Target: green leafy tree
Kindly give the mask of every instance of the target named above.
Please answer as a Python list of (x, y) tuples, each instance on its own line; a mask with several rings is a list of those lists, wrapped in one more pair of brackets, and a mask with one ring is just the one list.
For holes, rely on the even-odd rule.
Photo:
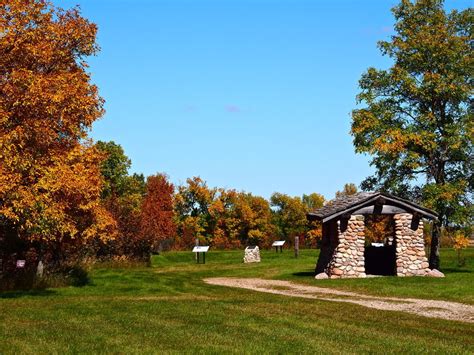
[(144, 175), (135, 173), (131, 175), (128, 173), (131, 166), (131, 161), (124, 151), (122, 146), (112, 141), (106, 142), (98, 141), (95, 146), (104, 154), (105, 158), (101, 165), (101, 172), (105, 182), (102, 192), (102, 198), (106, 199), (112, 196), (117, 197), (122, 197), (127, 195), (136, 194), (144, 195), (146, 190), (146, 183)]
[(199, 177), (193, 177), (187, 179), (185, 184), (178, 186), (174, 199), (174, 207), (176, 215), (176, 221), (178, 232), (184, 245), (188, 246), (194, 243), (194, 238), (210, 239), (211, 235), (210, 231), (213, 217), (210, 211), (211, 206), (216, 197), (218, 190), (214, 188), (209, 188), (204, 180)]
[(270, 199), (271, 205), (274, 209), (274, 223), (279, 233), (280, 239), (289, 240), (295, 236), (300, 235), (304, 235), (306, 232), (308, 224), (306, 216), (307, 208), (300, 197), (293, 197), (280, 193), (273, 193)]
[(112, 141), (109, 142), (97, 141), (96, 146), (106, 157), (101, 166), (101, 171), (105, 181), (105, 185), (103, 189), (102, 196), (105, 198), (114, 195), (123, 195), (127, 180), (128, 175), (128, 171), (131, 165), (131, 160), (126, 156), (122, 147), (118, 144)]
[[(448, 13), (443, 9), (443, 0), (419, 0), (415, 2), (404, 0), (392, 10), (396, 20), (395, 32), (390, 41), (379, 41), (380, 52), (394, 60), (392, 67), (386, 70), (369, 68), (359, 82), (361, 91), (357, 98), (365, 107), (352, 111), (352, 131), (356, 152), (371, 154), (373, 158), (371, 163), (376, 169), (375, 175), (366, 179), (362, 184), (363, 189), (379, 189), (420, 200), (425, 205), (439, 212), (439, 220), (442, 225), (464, 225), (473, 219), (472, 194), (474, 184), (473, 169), (473, 144), (474, 130), (472, 90), (472, 81), (474, 65), (473, 34), (474, 10), (470, 8), (462, 11), (454, 10)], [(437, 240), (439, 232), (433, 234), (431, 266), (437, 267)]]
[(129, 175), (129, 169), (131, 165), (131, 161), (126, 155), (122, 147), (118, 144), (112, 141), (108, 142), (98, 141), (95, 146), (105, 157), (101, 166), (101, 172), (104, 179), (104, 185), (101, 196), (103, 204), (115, 219), (117, 226), (118, 234), (114, 241), (106, 243), (98, 243), (98, 247), (97, 256), (104, 257), (125, 256), (129, 258), (141, 259), (146, 255), (151, 247), (151, 241), (145, 239), (140, 231), (141, 230), (142, 208), (143, 201), (147, 187), (143, 174), (137, 174)]
[(305, 205), (308, 211), (310, 211), (319, 208), (323, 206), (325, 202), (325, 198), (321, 194), (315, 193), (308, 194), (310, 195), (303, 194), (302, 199), (303, 204)]

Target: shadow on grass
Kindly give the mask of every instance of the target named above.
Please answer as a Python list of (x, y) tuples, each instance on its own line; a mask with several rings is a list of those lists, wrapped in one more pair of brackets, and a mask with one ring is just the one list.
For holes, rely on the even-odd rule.
[(292, 273), (293, 276), (302, 277), (308, 277), (316, 275), (314, 271), (306, 271), (304, 272), (298, 272)]
[(55, 288), (62, 288), (70, 286), (78, 288), (86, 286), (94, 286), (87, 271), (83, 268), (79, 266), (73, 266), (71, 267), (67, 267), (56, 273), (39, 277), (32, 273), (20, 275), (14, 275), (7, 278), (0, 279), (0, 299), (16, 298), (28, 296), (50, 296), (56, 294), (56, 292), (50, 289)]
[(25, 297), (29, 296), (40, 297), (51, 296), (56, 294), (57, 292), (53, 290), (47, 289), (37, 289), (33, 290), (24, 290), (8, 291), (0, 292), (0, 299), (9, 299)]
[(455, 267), (449, 267), (447, 268), (442, 268), (442, 272), (447, 273), (472, 273), (473, 271), (468, 269), (464, 269)]
[(83, 268), (79, 266), (74, 266), (64, 270), (64, 275), (67, 280), (67, 283), (73, 286), (78, 287), (82, 287), (87, 285), (91, 283), (91, 280), (87, 271)]

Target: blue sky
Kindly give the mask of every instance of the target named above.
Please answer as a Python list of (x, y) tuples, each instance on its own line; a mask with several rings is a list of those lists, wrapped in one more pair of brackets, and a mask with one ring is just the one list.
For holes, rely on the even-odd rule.
[[(389, 66), (391, 61), (381, 56), (376, 46), (377, 40), (389, 39), (394, 21), (389, 9), (398, 1), (251, 0), (63, 0), (54, 2), (65, 9), (79, 3), (83, 15), (99, 26), (98, 40), (101, 50), (98, 56), (90, 59), (90, 70), (106, 104), (107, 114), (95, 124), (91, 136), (97, 140), (112, 140), (122, 145), (133, 163), (132, 171), (147, 175), (165, 171), (176, 185), (199, 174), (209, 185), (243, 190), (267, 197), (276, 191), (293, 195), (316, 192), (330, 198), (347, 182), (359, 183), (372, 172), (368, 157), (355, 154), (350, 133), (350, 111), (356, 107), (355, 99), (361, 74), (370, 66), (381, 68)], [(447, 5), (462, 8), (472, 5), (471, 1), (450, 1)]]

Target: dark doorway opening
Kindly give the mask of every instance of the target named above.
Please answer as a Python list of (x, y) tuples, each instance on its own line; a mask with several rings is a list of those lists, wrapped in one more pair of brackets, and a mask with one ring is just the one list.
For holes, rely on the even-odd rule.
[(396, 253), (395, 232), (393, 216), (389, 215), (368, 215), (365, 219), (365, 251), (364, 255), (365, 261), (365, 272), (369, 275), (375, 275), (392, 276), (396, 275)]
[(375, 246), (369, 246), (365, 248), (365, 266), (366, 274), (377, 275), (392, 276), (396, 275), (396, 250), (394, 245), (390, 246), (383, 246), (379, 247)]

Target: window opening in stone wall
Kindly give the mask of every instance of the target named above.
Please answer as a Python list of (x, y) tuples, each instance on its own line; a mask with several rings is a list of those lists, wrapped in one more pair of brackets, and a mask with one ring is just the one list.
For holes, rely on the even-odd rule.
[(396, 253), (395, 224), (392, 215), (365, 215), (365, 251), (364, 255), (365, 259), (365, 266), (366, 274), (371, 275), (378, 275), (391, 276), (396, 275)]

